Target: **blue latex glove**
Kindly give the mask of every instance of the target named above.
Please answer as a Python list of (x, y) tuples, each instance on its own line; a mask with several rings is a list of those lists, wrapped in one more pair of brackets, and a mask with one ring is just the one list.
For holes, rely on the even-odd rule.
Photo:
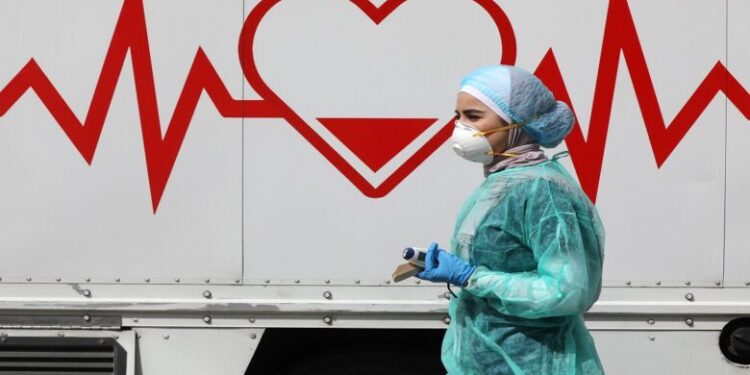
[(433, 242), (428, 248), (425, 263), (425, 269), (415, 276), (421, 279), (434, 282), (446, 282), (461, 287), (465, 286), (470, 276), (474, 272), (475, 268), (462, 259), (439, 248), (438, 244)]

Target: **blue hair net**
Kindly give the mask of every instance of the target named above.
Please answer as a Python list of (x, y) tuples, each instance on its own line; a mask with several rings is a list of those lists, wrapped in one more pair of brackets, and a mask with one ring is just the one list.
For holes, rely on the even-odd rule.
[(515, 123), (522, 125), (523, 129), (538, 143), (543, 147), (552, 148), (560, 144), (565, 137), (570, 133), (574, 122), (574, 117), (572, 112), (565, 103), (556, 100), (547, 87), (534, 75), (517, 67), (501, 65), (496, 65), (480, 68), (468, 74), (461, 82), (461, 87), (470, 87), (480, 92), (485, 96), (508, 117)]

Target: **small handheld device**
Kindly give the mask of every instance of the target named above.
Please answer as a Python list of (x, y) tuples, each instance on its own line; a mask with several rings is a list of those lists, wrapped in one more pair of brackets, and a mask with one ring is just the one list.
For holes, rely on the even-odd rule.
[(415, 275), (424, 270), (426, 255), (426, 249), (411, 247), (406, 247), (402, 253), (402, 258), (408, 262), (399, 265), (393, 273), (392, 277), (395, 282), (399, 282)]
[(426, 257), (426, 249), (419, 248), (413, 247), (408, 247), (404, 249), (404, 250), (402, 255), (403, 259), (417, 266), (424, 268), (424, 264)]

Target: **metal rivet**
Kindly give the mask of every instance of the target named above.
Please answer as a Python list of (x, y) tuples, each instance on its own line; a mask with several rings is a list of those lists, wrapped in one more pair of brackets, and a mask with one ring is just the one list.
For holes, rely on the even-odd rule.
[(146, 283), (150, 283), (151, 279), (150, 278), (146, 278), (145, 281)]
[(99, 339), (98, 342), (100, 345), (105, 345), (106, 341), (103, 339)]
[(686, 317), (685, 322), (688, 326), (693, 326), (694, 324), (694, 320), (691, 318), (687, 318)]
[(655, 323), (655, 319), (648, 319), (647, 323), (650, 325), (656, 324)]
[(170, 335), (169, 334), (165, 334), (162, 336), (164, 340), (168, 340), (170, 337)]
[(686, 280), (685, 285), (690, 286), (691, 285), (691, 281), (687, 281)]
[(417, 283), (418, 285), (421, 284), (421, 280), (417, 279), (414, 281), (416, 285)]
[(83, 316), (83, 320), (87, 322), (90, 322), (91, 320), (91, 316), (87, 314)]
[(630, 286), (631, 285), (631, 281), (627, 280), (629, 281), (626, 281), (626, 285)]
[(330, 325), (332, 325), (333, 319), (331, 316), (325, 316), (323, 319), (324, 323)]
[(204, 315), (202, 319), (205, 323), (209, 324), (213, 321), (212, 320), (211, 316), (207, 315)]
[(656, 281), (656, 285), (658, 286), (662, 284), (662, 282), (660, 281)]
[(255, 323), (256, 319), (255, 317), (250, 317), (249, 319), (250, 323)]
[(206, 290), (203, 292), (203, 296), (206, 298), (210, 299), (212, 296), (212, 295), (211, 291), (207, 290)]
[(4, 342), (3, 343), (7, 342), (7, 337), (0, 337), (0, 342)]
[(27, 277), (26, 280), (27, 282), (31, 282), (32, 280), (32, 278), (31, 277)]
[(655, 336), (651, 335), (650, 337), (649, 335), (649, 340), (651, 341), (655, 341), (656, 337), (655, 339)]
[(250, 333), (250, 338), (254, 340), (257, 338), (257, 334), (253, 333), (251, 335)]
[(210, 279), (205, 279), (204, 282), (206, 283), (210, 283)]
[(451, 320), (452, 319), (448, 316), (446, 316), (442, 319), (445, 324), (450, 324)]
[(692, 293), (688, 293), (686, 294), (685, 295), (685, 299), (689, 301), (694, 301), (694, 295)]
[(0, 283), (2, 281), (2, 277), (0, 277)]
[(359, 280), (355, 280), (355, 284), (360, 284), (361, 281)]
[(750, 286), (750, 281), (746, 281), (745, 284), (746, 286)]
[(91, 278), (90, 277), (86, 277), (85, 280), (87, 282), (91, 282)]
[(177, 283), (180, 283), (181, 279), (180, 281), (180, 278), (176, 278), (173, 280)]
[(140, 339), (141, 337), (142, 339), (142, 334), (138, 333), (136, 333), (136, 338)]
[(83, 295), (86, 297), (91, 297), (91, 293), (92, 294), (90, 290), (86, 289), (83, 290)]
[(270, 283), (270, 279), (266, 279), (263, 281), (267, 284)]
[(138, 323), (139, 322), (139, 318), (134, 318), (132, 319), (134, 323)]
[(332, 293), (329, 291), (325, 291), (323, 294), (324, 298), (328, 299), (332, 299)]
[(234, 281), (236, 283), (240, 283), (241, 279), (240, 281), (240, 278), (235, 278)]
[(391, 284), (391, 280), (385, 280), (384, 283), (387, 284)]
[(65, 333), (64, 332), (60, 332), (56, 335), (59, 337), (64, 337), (65, 335)]
[(716, 281), (715, 284), (717, 286), (721, 286), (722, 282), (720, 281)]
[(56, 280), (57, 282), (61, 282), (63, 280), (59, 277), (57, 277)]
[(300, 279), (295, 279), (294, 282), (295, 284), (299, 284), (300, 283)]
[(119, 283), (121, 280), (119, 277), (114, 280)]
[(325, 284), (330, 284), (330, 279), (326, 279), (325, 281), (324, 279)]
[(450, 299), (451, 295), (450, 292), (445, 292), (443, 295), (444, 298), (449, 299)]

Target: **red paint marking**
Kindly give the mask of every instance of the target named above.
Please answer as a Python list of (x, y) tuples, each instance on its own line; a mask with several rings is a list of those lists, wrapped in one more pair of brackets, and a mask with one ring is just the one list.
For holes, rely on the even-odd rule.
[[(303, 122), (282, 101), (272, 94), (262, 95), (266, 100), (239, 100), (232, 98), (212, 64), (202, 49), (198, 49), (166, 132), (162, 135), (144, 11), (142, 0), (124, 0), (88, 111), (84, 121), (79, 119), (35, 60), (31, 59), (0, 92), (0, 118), (30, 89), (35, 93), (88, 164), (92, 163), (105, 120), (128, 52), (131, 56), (153, 211), (157, 210), (201, 94), (205, 92), (223, 117), (281, 117), (286, 119), (364, 194), (370, 197), (381, 197), (386, 195), (438, 148), (451, 135), (448, 125), (421, 148), (378, 187), (374, 187), (368, 182)], [(503, 37), (503, 64), (515, 63), (515, 37), (509, 21), (501, 9), (491, 0), (475, 0), (491, 15)], [(239, 55), (244, 71), (248, 71), (247, 56), (252, 57), (252, 39), (247, 39), (248, 34), (253, 37), (261, 18), (278, 0), (261, 0), (245, 23), (239, 44)], [(398, 1), (390, 0), (375, 12), (364, 10), (369, 16), (385, 17), (399, 5)], [(253, 87), (264, 86), (258, 76), (250, 80)]]
[[(376, 198), (385, 196), (407, 177), (451, 136), (453, 125), (452, 119), (414, 154), (410, 157), (378, 186), (374, 186), (366, 179), (345, 159), (321, 137), (290, 107), (264, 82), (255, 64), (254, 51), (254, 40), (259, 25), (263, 18), (281, 0), (261, 0), (253, 9), (246, 20), (240, 38), (238, 49), (239, 54), (242, 58), (242, 64), (244, 75), (255, 91), (274, 108), (278, 108), (283, 118), (345, 176), (364, 194), (369, 197)], [(473, 0), (485, 10), (496, 25), (502, 48), (502, 56), (499, 63), (513, 65), (516, 59), (516, 44), (515, 35), (509, 19), (500, 7), (492, 0)]]
[(201, 94), (205, 90), (221, 115), (225, 117), (275, 117), (279, 114), (268, 102), (255, 100), (243, 101), (233, 99), (202, 49), (198, 49), (165, 135), (162, 136), (149, 46), (143, 7), (141, 0), (125, 0), (85, 119), (80, 121), (36, 62), (32, 58), (0, 93), (0, 116), (4, 115), (27, 90), (33, 90), (89, 165), (92, 163), (103, 127), (128, 51), (131, 55), (138, 103), (153, 210), (157, 209)]
[[(710, 103), (719, 92), (724, 92), (728, 99), (750, 120), (750, 94), (720, 62), (716, 63), (670, 124), (666, 125), (642, 49), (633, 18), (626, 0), (611, 0), (607, 15), (588, 134), (585, 138), (577, 120), (573, 132), (565, 139), (582, 186), (592, 201), (596, 201), (612, 108), (617, 72), (622, 53), (631, 78), (647, 131), (657, 167), (661, 167)], [(555, 94), (561, 100), (565, 101), (573, 108), (569, 95), (552, 49), (550, 49), (541, 62), (535, 73)]]
[(355, 5), (361, 9), (375, 24), (379, 24), (398, 7), (403, 4), (406, 0), (386, 0), (381, 6), (377, 7), (368, 0), (349, 0)]
[[(131, 56), (153, 209), (157, 209), (201, 94), (205, 91), (223, 117), (283, 117), (356, 186), (368, 197), (384, 197), (450, 137), (452, 126), (447, 124), (378, 187), (372, 186), (317, 134), (262, 81), (254, 64), (252, 50), (254, 36), (261, 19), (280, 0), (261, 0), (246, 21), (239, 41), (239, 54), (245, 76), (264, 100), (235, 100), (230, 94), (202, 49), (198, 49), (166, 132), (162, 136), (142, 0), (125, 0), (85, 119), (79, 120), (35, 60), (31, 59), (0, 92), (0, 118), (28, 91), (32, 89), (86, 161), (92, 163), (104, 122), (128, 52)], [(586, 191), (595, 202), (598, 190), (620, 54), (624, 56), (644, 119), (658, 168), (664, 163), (711, 101), (720, 91), (750, 120), (750, 94), (718, 61), (668, 127), (663, 117), (629, 7), (626, 0), (611, 0), (607, 16), (589, 129), (586, 138), (578, 123), (566, 141), (577, 173)], [(493, 19), (501, 36), (503, 52), (501, 63), (513, 66), (516, 56), (515, 37), (509, 19), (493, 0), (475, 0)], [(567, 89), (551, 48), (535, 72), (555, 93), (557, 97), (571, 104)], [(371, 10), (363, 9), (374, 21), (391, 13), (399, 5), (398, 1), (391, 0), (379, 8), (377, 17)]]
[(400, 119), (378, 118), (317, 118), (325, 127), (375, 173), (412, 142), (421, 134), (437, 121), (437, 119)]

